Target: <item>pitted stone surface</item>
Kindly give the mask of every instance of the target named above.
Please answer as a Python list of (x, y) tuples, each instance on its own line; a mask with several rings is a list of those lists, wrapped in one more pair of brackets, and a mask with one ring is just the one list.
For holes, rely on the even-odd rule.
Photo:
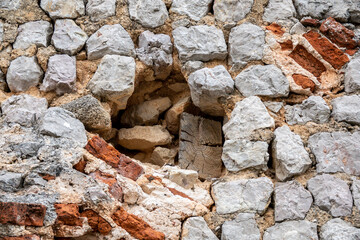
[[(46, 47), (48, 46), (50, 42), (50, 38), (53, 30), (52, 24), (46, 21), (35, 21), (33, 22), (28, 22), (23, 24), (19, 26), (18, 31), (18, 35), (15, 42), (13, 46), (15, 50), (16, 49), (26, 49), (32, 45), (33, 44), (34, 44), (38, 47)], [(1, 37), (0, 40), (1, 42)]]
[(22, 182), (23, 174), (19, 173), (3, 171), (0, 171), (0, 190), (7, 192), (14, 192), (18, 190), (21, 188)]
[(351, 60), (346, 69), (345, 76), (345, 91), (348, 93), (352, 93), (360, 90), (360, 58), (356, 58), (352, 60)]
[(360, 229), (354, 227), (349, 223), (339, 218), (337, 218), (329, 221), (321, 227), (320, 235), (320, 239), (323, 240), (355, 240), (359, 238), (360, 238)]
[(230, 23), (237, 22), (245, 18), (248, 13), (250, 12), (254, 2), (254, 0), (247, 0), (243, 1), (239, 0), (215, 0), (213, 8), (214, 10), (214, 14), (216, 19), (223, 22), (228, 22)]
[(286, 221), (281, 223), (277, 223), (273, 226), (267, 229), (264, 234), (263, 239), (264, 240), (281, 240), (285, 239), (300, 240), (318, 240), (317, 229), (316, 223), (313, 223), (306, 220), (301, 220), (303, 221)]
[(269, 23), (277, 22), (281, 22), (284, 20), (288, 20), (296, 17), (297, 13), (292, 0), (270, 0), (266, 8), (263, 16), (263, 20)]
[(181, 240), (218, 240), (218, 239), (208, 226), (203, 217), (192, 217), (187, 219), (184, 223), (183, 227), (183, 231)]
[(255, 214), (251, 213), (241, 213), (237, 215), (237, 216), (234, 220), (230, 221), (225, 221), (223, 225), (222, 226), (222, 231), (221, 240), (260, 240), (260, 232), (258, 228), (257, 224), (255, 220)]
[(50, 17), (54, 19), (59, 18), (76, 18), (81, 16), (85, 14), (85, 10), (84, 1), (82, 0), (41, 0), (40, 7), (50, 15)]
[(144, 27), (155, 28), (160, 26), (163, 25), (168, 17), (168, 13), (165, 4), (162, 0), (129, 0), (128, 2), (129, 6), (129, 10), (130, 18), (138, 22)]
[(171, 8), (170, 10), (177, 13), (181, 15), (186, 15), (195, 21), (198, 21), (203, 17), (209, 12), (211, 6), (212, 0), (174, 0), (172, 3)]
[(333, 107), (332, 113), (332, 117), (337, 121), (342, 121), (347, 122), (351, 124), (360, 124), (360, 95), (353, 95), (349, 96), (345, 96), (339, 97), (331, 101), (331, 103)]
[(90, 16), (91, 20), (96, 21), (115, 15), (116, 9), (116, 0), (88, 0), (86, 6), (86, 14)]

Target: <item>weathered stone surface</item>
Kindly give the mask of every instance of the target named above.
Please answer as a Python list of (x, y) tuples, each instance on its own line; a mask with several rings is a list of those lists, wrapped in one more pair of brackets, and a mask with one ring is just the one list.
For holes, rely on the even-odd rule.
[(3, 22), (0, 22), (0, 42), (4, 41), (3, 40), (4, 34), (4, 28), (3, 24), (4, 26)]
[(182, 236), (181, 240), (218, 240), (218, 239), (208, 226), (203, 217), (189, 217), (184, 223), (182, 230)]
[(19, 173), (4, 171), (0, 171), (0, 190), (7, 192), (14, 192), (18, 190), (21, 188), (22, 182), (23, 174)]
[(100, 29), (90, 36), (86, 43), (86, 47), (88, 58), (89, 60), (93, 60), (101, 58), (107, 54), (115, 54), (127, 56), (135, 56), (135, 51), (134, 44), (127, 31), (119, 24), (112, 25), (103, 25)]
[(282, 21), (283, 20), (287, 20), (296, 17), (297, 13), (292, 0), (270, 0), (266, 8), (263, 16), (263, 20), (269, 23)]
[(143, 150), (147, 150), (152, 148), (156, 146), (160, 146), (170, 144), (172, 139), (168, 131), (158, 124), (154, 126), (136, 126), (132, 128), (127, 129), (123, 128), (119, 130), (118, 135), (117, 142), (122, 146), (129, 149)]
[(180, 121), (180, 117), (181, 115), (188, 106), (190, 106), (191, 102), (191, 101), (190, 97), (186, 97), (181, 99), (176, 103), (166, 112), (165, 117), (167, 128), (171, 134), (179, 134)]
[(81, 121), (87, 129), (92, 130), (111, 129), (111, 118), (110, 113), (106, 111), (98, 100), (90, 95), (88, 95), (77, 99), (67, 104), (61, 105), (61, 107), (73, 113), (77, 119)]
[(204, 63), (200, 61), (187, 61), (182, 67), (181, 71), (183, 72), (185, 76), (189, 76), (192, 73), (203, 68), (204, 68)]
[(89, 225), (90, 225), (94, 232), (98, 232), (104, 235), (106, 235), (110, 232), (112, 228), (111, 226), (103, 217), (99, 216), (99, 214), (94, 211), (90, 209), (87, 209), (80, 214), (81, 217), (86, 217), (88, 220)]
[(289, 82), (285, 76), (279, 68), (274, 65), (254, 65), (256, 66), (251, 66), (240, 73), (235, 79), (235, 85), (242, 95), (246, 97), (257, 95), (259, 96), (278, 97), (284, 97), (288, 96), (289, 92)]
[(74, 55), (82, 49), (86, 42), (88, 38), (87, 34), (72, 20), (68, 19), (56, 20), (54, 33), (51, 40), (53, 46), (59, 51), (66, 54)]
[(345, 72), (345, 91), (348, 93), (352, 93), (360, 90), (360, 70), (359, 72), (360, 66), (360, 58), (355, 58), (351, 60), (348, 65)]
[(215, 59), (225, 59), (227, 55), (227, 46), (225, 41), (223, 32), (213, 26), (198, 25), (200, 26), (193, 26), (189, 28), (181, 27), (176, 28), (172, 33), (174, 40), (174, 44), (179, 54), (180, 60), (184, 62), (187, 61), (209, 61)]
[(171, 169), (169, 173), (169, 180), (170, 180), (181, 186), (186, 189), (190, 189), (193, 188), (198, 179), (198, 175), (197, 171), (180, 169)]
[(243, 140), (226, 140), (223, 147), (222, 160), (225, 166), (228, 171), (238, 171), (249, 168), (263, 169), (263, 170), (267, 169), (267, 163), (269, 159), (268, 148), (268, 143), (259, 141), (254, 142), (242, 139)]
[(287, 125), (277, 128), (274, 133), (275, 134), (275, 138), (272, 144), (273, 153), (272, 153), (275, 164), (275, 170), (277, 179), (281, 181), (285, 181), (293, 176), (298, 175), (303, 173), (311, 166), (312, 162), (307, 151), (305, 149), (302, 141), (299, 135), (296, 134), (291, 131)]
[(304, 125), (308, 122), (325, 123), (329, 121), (330, 115), (330, 109), (323, 98), (319, 96), (311, 96), (302, 102), (302, 104), (292, 105), (294, 106), (286, 105), (285, 108), (285, 114), (286, 120), (288, 124), (293, 125), (297, 124)]
[(215, 0), (213, 8), (215, 17), (219, 21), (232, 23), (233, 22), (237, 22), (245, 18), (246, 16), (251, 10), (254, 0), (247, 0), (243, 1), (235, 0)]
[(337, 121), (342, 121), (347, 122), (351, 124), (360, 124), (360, 95), (354, 95), (350, 96), (347, 96), (339, 97), (331, 101), (331, 103), (333, 107), (332, 113), (332, 117)]
[(43, 72), (36, 60), (35, 57), (28, 57), (22, 56), (17, 58), (11, 62), (7, 72), (6, 78), (8, 85), (9, 89), (13, 92), (18, 92), (25, 91), (32, 87), (37, 86), (43, 75)]
[(28, 22), (23, 24), (19, 26), (18, 30), (18, 34), (15, 42), (13, 46), (14, 49), (26, 49), (32, 45), (33, 44), (34, 44), (38, 47), (46, 47), (49, 45), (52, 32), (53, 29), (52, 24), (46, 21), (35, 21), (33, 22)]
[(189, 16), (192, 20), (197, 21), (198, 21), (203, 17), (209, 12), (211, 6), (212, 0), (200, 0), (202, 1), (194, 0), (173, 0), (170, 10), (177, 13), (181, 15), (185, 15)]
[(15, 10), (19, 8), (21, 4), (21, 0), (4, 0), (0, 2), (0, 9), (9, 10)]
[(152, 100), (146, 101), (138, 105), (134, 105), (127, 108), (121, 117), (121, 123), (131, 127), (138, 125), (152, 125), (157, 124), (159, 119), (159, 115), (168, 109), (171, 105), (171, 100), (167, 97), (163, 97), (165, 98), (160, 98)]
[(313, 201), (312, 196), (310, 192), (304, 189), (302, 185), (296, 181), (290, 181), (283, 183), (277, 183), (275, 186), (274, 196), (275, 204), (275, 221), (280, 222), (286, 220), (297, 220), (304, 219), (311, 206)]
[(61, 95), (75, 91), (76, 73), (76, 61), (75, 57), (71, 57), (65, 54), (63, 55), (55, 55), (49, 58), (48, 67), (44, 78), (43, 83), (40, 88), (41, 91), (49, 92), (50, 91), (55, 91), (57, 95)]
[(59, 18), (76, 18), (81, 16), (85, 14), (85, 10), (84, 1), (82, 0), (41, 0), (41, 1), (40, 5), (42, 9), (50, 15), (50, 17), (54, 19)]
[(269, 102), (264, 102), (264, 104), (266, 107), (267, 108), (273, 112), (276, 113), (278, 113), (284, 105), (284, 103), (283, 102), (279, 102), (267, 101)]
[(28, 204), (24, 203), (6, 202), (0, 202), (0, 224), (11, 224), (23, 226), (35, 226), (40, 227), (44, 225), (44, 221), (46, 210), (46, 206), (39, 204)]
[(237, 212), (257, 212), (261, 214), (265, 211), (270, 202), (270, 198), (273, 191), (273, 184), (270, 179), (265, 177), (254, 179), (244, 179), (236, 180), (228, 182), (217, 182), (213, 184), (213, 197), (215, 201), (216, 209), (217, 214), (225, 214)]
[(221, 239), (224, 240), (260, 240), (260, 232), (258, 228), (257, 224), (255, 220), (255, 214), (251, 213), (240, 213), (234, 220), (230, 221), (225, 221), (223, 225), (222, 226), (222, 232)]
[(236, 104), (234, 110), (232, 111), (230, 120), (223, 126), (224, 136), (225, 134), (225, 139), (231, 140), (247, 138), (251, 136), (256, 130), (258, 130), (275, 127), (275, 123), (273, 118), (269, 114), (261, 100), (257, 96), (253, 96), (244, 99)]
[(160, 26), (163, 25), (168, 17), (168, 14), (167, 9), (165, 3), (161, 0), (129, 0), (128, 2), (129, 6), (129, 10), (130, 18), (138, 22), (144, 27), (155, 28)]
[(267, 229), (264, 234), (263, 239), (266, 240), (280, 240), (284, 239), (301, 240), (318, 240), (317, 229), (316, 223), (313, 223), (306, 220), (301, 220), (303, 221), (286, 221), (281, 223), (277, 223), (273, 226)]
[(156, 147), (152, 153), (149, 160), (150, 162), (151, 163), (159, 166), (163, 166), (166, 164), (175, 164), (175, 158), (178, 152), (177, 149), (171, 149), (160, 147)]
[(93, 94), (104, 99), (111, 101), (117, 104), (119, 110), (126, 108), (128, 98), (131, 96), (134, 90), (135, 72), (135, 61), (133, 58), (129, 57), (114, 55), (107, 55), (102, 59), (98, 68), (93, 77), (88, 84), (87, 87)]
[(35, 235), (23, 235), (25, 236), (13, 237), (9, 237), (11, 236), (5, 237), (0, 238), (0, 240), (41, 240), (39, 236)]
[(56, 224), (60, 225), (77, 226), (82, 226), (83, 222), (80, 218), (79, 208), (77, 204), (56, 204), (54, 205), (57, 215)]
[(121, 187), (117, 182), (116, 178), (113, 175), (102, 172), (98, 170), (89, 174), (91, 176), (95, 179), (108, 185), (110, 194), (117, 200), (118, 200), (121, 202), (122, 202), (123, 196), (123, 191)]
[(351, 188), (354, 201), (354, 205), (360, 210), (360, 180), (354, 179), (353, 178), (353, 182)]
[(337, 219), (332, 219), (325, 224), (321, 227), (320, 235), (320, 239), (325, 240), (354, 240), (360, 238), (360, 229), (354, 227), (349, 223), (339, 218), (335, 218)]
[(311, 150), (314, 155), (315, 155), (317, 163), (316, 167), (318, 173), (330, 173), (343, 172), (354, 175), (360, 175), (360, 163), (359, 159), (360, 149), (360, 132), (354, 132), (353, 134), (346, 132), (334, 132), (330, 133), (326, 132), (321, 132), (313, 135), (309, 137), (308, 143)]
[(232, 65), (232, 70), (238, 70), (244, 67), (248, 62), (252, 61), (261, 60), (263, 56), (263, 53), (265, 45), (265, 33), (260, 27), (250, 23), (244, 23), (240, 25), (231, 29), (229, 40), (229, 65)]
[(349, 18), (348, 8), (347, 4), (344, 3), (344, 1), (337, 1), (317, 0), (313, 1), (309, 0), (294, 0), (294, 4), (300, 17), (305, 17), (309, 16), (318, 19), (322, 19), (331, 16), (343, 21), (345, 21)]
[(340, 179), (328, 174), (324, 174), (322, 175), (318, 175), (314, 177), (308, 181), (308, 188), (314, 197), (316, 205), (321, 209), (329, 212), (333, 217), (346, 216), (350, 215), (352, 210), (353, 202), (352, 196), (349, 187), (346, 182)]
[(199, 178), (218, 177), (221, 175), (222, 167), (221, 155), (222, 151), (222, 144), (221, 123), (219, 122), (196, 116), (187, 113), (183, 113), (181, 117), (180, 127), (179, 160), (179, 166), (182, 168), (199, 171)]
[(355, 23), (359, 24), (360, 22), (360, 6), (359, 2), (355, 1), (350, 1), (349, 3), (348, 1), (349, 6), (350, 22), (351, 20), (354, 24)]
[(88, 0), (86, 6), (86, 14), (90, 16), (91, 20), (96, 21), (115, 15), (116, 7), (116, 0)]
[(230, 75), (226, 69), (222, 64), (213, 68), (204, 68), (197, 71), (189, 75), (188, 83), (190, 88), (191, 98), (194, 104), (198, 107), (204, 112), (210, 115), (217, 116), (223, 116), (225, 112), (220, 102), (221, 99), (225, 99), (233, 92), (234, 88), (234, 82)]

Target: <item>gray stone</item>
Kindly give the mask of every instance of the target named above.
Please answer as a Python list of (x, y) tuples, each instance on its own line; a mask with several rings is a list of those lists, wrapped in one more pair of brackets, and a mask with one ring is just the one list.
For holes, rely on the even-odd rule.
[(330, 108), (322, 97), (318, 96), (311, 96), (305, 100), (300, 104), (295, 105), (291, 106), (287, 105), (285, 107), (285, 113), (286, 121), (289, 125), (293, 125), (297, 124), (304, 125), (308, 122), (325, 123), (329, 121), (330, 115)]
[(134, 90), (135, 72), (135, 61), (133, 58), (129, 57), (114, 55), (106, 55), (101, 61), (96, 72), (93, 77), (88, 84), (87, 87), (93, 94), (104, 99), (111, 101), (117, 104), (118, 110), (126, 108), (128, 98), (131, 96)]
[(355, 178), (354, 177), (353, 182), (351, 188), (354, 201), (354, 205), (356, 206), (359, 211), (360, 209), (360, 180), (359, 180)]
[(88, 0), (86, 6), (86, 14), (91, 17), (89, 18), (93, 21), (96, 21), (107, 18), (107, 17), (114, 16), (116, 12), (116, 0)]
[(210, 177), (220, 177), (222, 170), (222, 163), (221, 159), (222, 147), (221, 123), (216, 121), (192, 115), (187, 113), (182, 113), (180, 122), (179, 151), (179, 167), (186, 169), (195, 170), (199, 172), (199, 177), (204, 179)]
[(222, 226), (222, 231), (221, 240), (260, 240), (260, 232), (258, 228), (257, 224), (255, 220), (255, 214), (251, 213), (240, 213), (234, 220), (230, 221), (225, 221), (223, 225)]
[(251, 66), (240, 73), (235, 79), (235, 85), (242, 95), (246, 97), (257, 95), (260, 96), (266, 96), (275, 98), (278, 97), (287, 97), (289, 93), (289, 82), (285, 76), (279, 68), (274, 65), (254, 65), (256, 66)]
[(360, 90), (360, 58), (356, 58), (351, 60), (346, 69), (345, 76), (345, 91), (348, 93), (352, 93)]
[(49, 92), (50, 91), (55, 91), (57, 95), (61, 95), (75, 91), (76, 73), (76, 61), (75, 57), (71, 57), (65, 54), (63, 55), (54, 55), (49, 58), (47, 70), (44, 78), (43, 83), (40, 88), (41, 91)]
[(352, 124), (360, 124), (360, 95), (353, 95), (351, 96), (347, 96), (339, 97), (331, 101), (332, 107), (333, 105), (332, 113), (332, 117), (337, 121), (343, 121)]
[(323, 240), (355, 240), (360, 239), (360, 229), (354, 227), (349, 223), (339, 218), (335, 218), (337, 219), (332, 219), (330, 220), (325, 224), (321, 227), (320, 235), (320, 239)]
[(223, 147), (222, 160), (225, 166), (228, 171), (238, 171), (249, 168), (253, 168), (265, 170), (267, 169), (267, 163), (269, 159), (268, 148), (268, 143), (259, 141), (255, 142), (242, 139), (243, 140), (226, 140)]
[(276, 178), (280, 180), (280, 181), (284, 181), (296, 175), (299, 175), (303, 173), (311, 166), (312, 162), (307, 151), (305, 149), (302, 141), (299, 135), (296, 134), (291, 131), (287, 125), (277, 128), (274, 133), (275, 134), (275, 138), (272, 144), (272, 154), (275, 165)]
[(50, 38), (53, 30), (52, 24), (46, 21), (35, 21), (33, 22), (28, 22), (23, 24), (19, 26), (18, 31), (18, 35), (17, 35), (15, 43), (13, 44), (13, 48), (16, 49), (26, 49), (32, 45), (33, 44), (34, 44), (38, 47), (46, 47), (48, 46), (50, 42)]
[(25, 94), (19, 95), (14, 95), (9, 98), (3, 102), (2, 101), (1, 107), (3, 116), (5, 121), (11, 123), (17, 123), (23, 126), (29, 127), (33, 125), (38, 122), (38, 120), (42, 117), (48, 106), (47, 100), (44, 98), (38, 98)]
[(291, 181), (283, 183), (277, 183), (275, 186), (274, 196), (275, 206), (275, 221), (280, 222), (286, 220), (300, 220), (304, 219), (312, 204), (313, 200), (311, 193), (304, 188), (301, 184), (296, 181)]
[(263, 56), (263, 52), (265, 47), (265, 33), (260, 27), (250, 23), (244, 23), (231, 29), (229, 37), (229, 65), (232, 65), (232, 69), (236, 71), (244, 67), (248, 62), (253, 61), (261, 60)]
[(261, 100), (257, 96), (253, 96), (244, 99), (236, 104), (234, 110), (232, 111), (230, 120), (223, 126), (224, 136), (225, 134), (225, 139), (231, 140), (247, 138), (251, 136), (255, 131), (275, 127), (275, 122), (273, 118), (269, 114)]
[(360, 132), (355, 132), (352, 134), (348, 132), (334, 132), (330, 133), (326, 132), (322, 132), (311, 135), (308, 141), (308, 144), (313, 154), (315, 155), (317, 164), (316, 167), (318, 173), (329, 173), (344, 172), (349, 174), (354, 175), (360, 176)]
[(75, 146), (84, 147), (87, 143), (87, 139), (86, 132), (84, 126), (80, 121), (76, 119), (74, 114), (62, 108), (57, 107), (53, 107), (48, 109), (45, 113), (44, 117), (42, 118), (39, 130), (41, 134), (51, 136), (57, 138), (62, 138), (71, 140)]
[(282, 102), (277, 102), (267, 101), (269, 102), (264, 102), (264, 105), (270, 110), (275, 113), (278, 113), (284, 105), (284, 103)]
[(194, 185), (198, 180), (198, 175), (197, 171), (180, 169), (171, 169), (169, 173), (169, 180), (170, 180), (181, 186), (186, 189), (190, 189), (194, 187)]
[(233, 92), (234, 88), (234, 82), (231, 76), (223, 65), (220, 65), (213, 68), (204, 68), (197, 71), (191, 74), (188, 79), (188, 83), (190, 88), (191, 98), (195, 106), (199, 107), (201, 111), (210, 115), (215, 116), (223, 116), (225, 113), (223, 108), (220, 102), (221, 99), (225, 99)]
[(42, 178), (39, 174), (32, 172), (26, 176), (24, 180), (24, 187), (36, 185), (44, 187), (47, 183), (47, 181)]
[(278, 22), (282, 22), (282, 20), (286, 20), (295, 18), (297, 14), (292, 0), (270, 0), (267, 6), (264, 11), (263, 20), (269, 23)]
[(72, 19), (85, 15), (85, 10), (84, 1), (82, 0), (41, 0), (41, 1), (40, 5), (43, 10), (48, 13), (50, 17), (54, 19), (59, 18), (70, 18)]
[(183, 70), (181, 71), (186, 74), (183, 74), (188, 76), (192, 73), (203, 68), (204, 68), (204, 63), (200, 61), (189, 61), (187, 62), (183, 65), (181, 70)]
[(128, 0), (130, 18), (138, 22), (144, 27), (155, 28), (160, 26), (163, 25), (168, 17), (168, 14), (167, 9), (165, 3), (161, 0)]
[(0, 190), (7, 192), (15, 192), (21, 188), (22, 182), (23, 174), (19, 173), (4, 171), (0, 171)]
[(189, 16), (192, 20), (197, 21), (198, 21), (203, 17), (209, 12), (211, 6), (212, 0), (173, 0), (170, 10), (181, 15), (185, 15)]
[(349, 7), (350, 21), (357, 24), (360, 24), (360, 2), (355, 0), (350, 0), (348, 1)]
[(333, 217), (346, 216), (350, 215), (352, 211), (353, 201), (351, 193), (349, 187), (346, 182), (340, 179), (328, 174), (324, 174), (322, 175), (318, 175), (312, 178), (308, 182), (308, 188), (314, 197), (316, 205), (321, 209), (329, 212)]
[(203, 217), (189, 217), (184, 223), (182, 229), (182, 235), (181, 240), (218, 240), (218, 239), (208, 226)]
[(43, 75), (43, 72), (36, 60), (35, 57), (29, 57), (21, 56), (12, 61), (8, 69), (6, 77), (9, 89), (13, 92), (19, 92), (28, 90), (29, 88), (37, 86)]
[(0, 44), (3, 40), (4, 33), (3, 22), (0, 21)]
[(107, 25), (103, 26), (97, 31), (94, 34), (90, 36), (86, 43), (87, 54), (89, 60), (93, 60), (101, 58), (107, 54), (115, 54), (127, 56), (135, 56), (135, 51), (134, 44), (127, 31), (119, 24), (115, 24), (113, 25)]
[(88, 38), (87, 34), (72, 20), (68, 19), (63, 19), (59, 20), (56, 20), (54, 33), (51, 40), (52, 44), (57, 50), (63, 53), (71, 55), (75, 55), (77, 53), (82, 49), (86, 42)]
[(237, 22), (245, 18), (246, 16), (251, 10), (254, 0), (215, 0), (213, 8), (214, 10), (215, 19), (224, 22)]
[(0, 9), (9, 10), (16, 10), (20, 7), (21, 3), (21, 0), (2, 0), (0, 3)]
[(86, 129), (90, 130), (94, 130), (111, 129), (111, 117), (108, 111), (105, 110), (101, 104), (97, 99), (90, 95), (86, 95), (86, 96), (79, 98), (61, 106), (63, 108), (73, 113), (77, 119), (81, 121), (84, 125)]
[(159, 115), (171, 107), (171, 100), (167, 97), (163, 97), (165, 98), (160, 98), (143, 102), (143, 103), (137, 105), (133, 105), (127, 108), (121, 117), (121, 123), (128, 126), (133, 127), (137, 125), (153, 125), (157, 123), (159, 119)]
[(216, 59), (224, 60), (227, 55), (227, 46), (225, 41), (223, 31), (212, 26), (199, 25), (201, 26), (193, 26), (189, 28), (181, 27), (176, 28), (173, 32), (174, 44), (179, 54), (180, 60), (184, 62), (187, 61), (208, 61)]
[(170, 74), (172, 70), (173, 58), (172, 59), (173, 46), (171, 41), (170, 36), (163, 34), (155, 34), (149, 31), (144, 31), (139, 37), (139, 47), (137, 50), (137, 55), (140, 60), (148, 66), (152, 67), (155, 73), (156, 80), (157, 79), (165, 80)]
[(299, 221), (286, 221), (281, 223), (277, 223), (273, 226), (267, 229), (264, 234), (263, 239), (264, 240), (283, 240), (287, 239), (296, 240), (318, 240), (317, 230), (317, 226), (316, 223), (313, 223), (306, 220), (303, 220)]
[(225, 214), (237, 212), (249, 212), (254, 213), (256, 212), (261, 214), (265, 212), (269, 204), (271, 199), (271, 195), (273, 191), (273, 184), (269, 178), (265, 177), (253, 179), (241, 179), (228, 182), (215, 182), (212, 189), (213, 191), (213, 197), (215, 202), (216, 208), (216, 212), (219, 214)]

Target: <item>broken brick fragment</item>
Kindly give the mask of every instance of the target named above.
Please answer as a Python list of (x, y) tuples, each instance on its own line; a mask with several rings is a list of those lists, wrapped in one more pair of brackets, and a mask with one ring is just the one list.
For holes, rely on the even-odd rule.
[(113, 176), (109, 174), (104, 173), (100, 171), (97, 171), (90, 173), (90, 176), (108, 185), (109, 187), (109, 191), (114, 198), (118, 200), (122, 201), (123, 197), (123, 191), (121, 187), (117, 182), (116, 178)]
[(104, 235), (108, 234), (111, 230), (112, 228), (110, 224), (96, 212), (90, 209), (87, 209), (80, 214), (81, 217), (86, 217), (88, 220), (88, 224), (90, 225), (94, 232), (98, 232)]
[(266, 29), (271, 31), (275, 34), (281, 36), (286, 32), (284, 31), (283, 31), (281, 26), (278, 24), (274, 23), (270, 24), (272, 25), (266, 26)]
[(80, 172), (85, 173), (86, 164), (87, 164), (85, 160), (81, 159), (83, 160), (81, 160), (76, 164), (73, 166), (74, 169)]
[(12, 202), (0, 202), (0, 224), (10, 224), (26, 226), (35, 226), (39, 227), (44, 225), (44, 220), (46, 212), (46, 206), (39, 204), (18, 203)]
[(72, 226), (82, 226), (82, 221), (80, 218), (79, 208), (77, 204), (54, 204), (55, 210), (57, 214), (56, 224)]
[(48, 181), (56, 179), (56, 177), (52, 175), (48, 174), (40, 174), (42, 173), (38, 174), (45, 180)]
[(40, 240), (40, 237), (36, 235), (23, 235), (25, 236), (11, 237), (0, 237), (0, 240)]
[(286, 40), (288, 41), (282, 42), (279, 43), (281, 47), (282, 50), (284, 51), (288, 50), (292, 50), (293, 48), (293, 42), (290, 40)]
[(194, 201), (192, 198), (185, 194), (179, 191), (174, 188), (167, 187), (170, 191), (172, 194), (180, 196), (184, 198), (186, 198), (192, 201)]
[(302, 25), (306, 27), (319, 27), (320, 25), (321, 24), (319, 20), (310, 18), (305, 18), (307, 19), (302, 19), (301, 22)]
[(293, 74), (292, 76), (295, 82), (298, 86), (300, 86), (304, 89), (310, 88), (311, 92), (313, 92), (314, 91), (316, 86), (314, 82), (306, 76), (299, 74)]

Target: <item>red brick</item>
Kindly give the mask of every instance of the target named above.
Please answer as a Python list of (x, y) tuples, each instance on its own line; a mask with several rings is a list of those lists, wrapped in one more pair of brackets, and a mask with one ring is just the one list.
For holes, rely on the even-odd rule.
[(287, 41), (280, 43), (279, 43), (281, 47), (281, 49), (285, 51), (286, 50), (293, 50), (293, 42), (291, 40), (287, 40)]
[(103, 218), (100, 216), (94, 211), (90, 209), (88, 209), (81, 213), (81, 217), (86, 217), (88, 220), (89, 225), (90, 225), (94, 232), (98, 232), (104, 235), (108, 234), (111, 230), (112, 228), (110, 224)]
[(309, 89), (313, 92), (314, 91), (316, 86), (314, 82), (310, 79), (307, 77), (303, 75), (297, 74), (293, 74), (292, 76), (296, 84), (300, 86), (304, 89), (311, 88)]
[(309, 19), (305, 19), (301, 20), (301, 23), (306, 27), (319, 27), (320, 25), (320, 21), (316, 19), (315, 19), (307, 18)]
[(81, 159), (83, 160), (81, 160), (76, 164), (73, 166), (73, 168), (80, 172), (85, 173), (86, 164), (87, 164), (85, 160)]
[(16, 203), (14, 202), (0, 202), (0, 224), (10, 224), (26, 226), (43, 226), (46, 210), (46, 206), (39, 204)]
[(0, 240), (40, 240), (40, 237), (36, 235), (23, 235), (25, 236), (15, 237), (0, 237)]
[(281, 36), (286, 32), (284, 31), (283, 31), (281, 26), (279, 24), (273, 23), (272, 24), (266, 27), (266, 29), (271, 31), (275, 34)]
[(100, 171), (97, 171), (90, 173), (90, 176), (108, 185), (109, 186), (109, 190), (113, 197), (118, 200), (122, 201), (123, 197), (123, 193), (122, 189), (120, 185), (118, 185), (116, 178), (109, 174), (104, 173)]
[(54, 205), (57, 215), (56, 224), (62, 225), (75, 226), (82, 226), (82, 221), (80, 218), (79, 208), (77, 204), (56, 204)]
[(45, 180), (47, 181), (54, 180), (56, 177), (52, 175), (48, 174), (40, 174), (42, 173), (38, 174)]

